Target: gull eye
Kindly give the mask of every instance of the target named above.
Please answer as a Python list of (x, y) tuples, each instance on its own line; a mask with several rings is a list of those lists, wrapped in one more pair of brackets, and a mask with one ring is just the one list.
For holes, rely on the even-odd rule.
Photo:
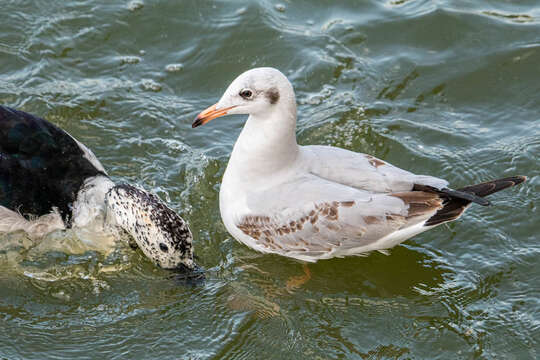
[(247, 99), (251, 99), (253, 96), (253, 92), (249, 89), (242, 89), (239, 94), (242, 98)]

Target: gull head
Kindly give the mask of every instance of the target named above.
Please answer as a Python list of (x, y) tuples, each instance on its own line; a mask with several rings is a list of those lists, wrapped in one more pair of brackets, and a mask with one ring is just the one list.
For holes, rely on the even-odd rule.
[(234, 114), (246, 114), (264, 118), (278, 109), (293, 107), (291, 111), (295, 111), (295, 101), (294, 92), (292, 86), (286, 77), (279, 70), (268, 67), (250, 69), (239, 76), (231, 83), (218, 102), (200, 113), (196, 118), (192, 125), (193, 128), (204, 124), (218, 117)]

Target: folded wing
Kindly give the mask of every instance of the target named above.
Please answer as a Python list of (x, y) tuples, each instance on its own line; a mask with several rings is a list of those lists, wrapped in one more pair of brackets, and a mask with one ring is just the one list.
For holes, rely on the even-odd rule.
[(359, 255), (370, 251), (390, 248), (410, 237), (429, 228), (422, 225), (443, 206), (443, 200), (438, 194), (419, 191), (400, 192), (387, 194), (373, 194), (315, 178), (313, 181), (299, 180), (304, 185), (299, 187), (293, 182), (271, 189), (266, 193), (278, 194), (279, 199), (269, 200), (263, 193), (250, 195), (250, 210), (237, 218), (236, 226), (248, 243), (262, 251), (282, 254), (306, 261), (315, 261), (319, 259), (350, 255)]
[(394, 166), (370, 155), (354, 152), (339, 148), (327, 146), (303, 146), (302, 154), (308, 167), (308, 171), (322, 178), (345, 185), (375, 193), (387, 193), (412, 190), (415, 184), (430, 186), (439, 189), (445, 188), (448, 184), (446, 180), (424, 175), (417, 175)]

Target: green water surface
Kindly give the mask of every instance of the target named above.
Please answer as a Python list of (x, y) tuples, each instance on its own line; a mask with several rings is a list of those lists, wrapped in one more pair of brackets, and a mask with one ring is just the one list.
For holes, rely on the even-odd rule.
[[(155, 268), (143, 254), (121, 244), (111, 253), (80, 249), (80, 240), (63, 233), (36, 243), (19, 235), (0, 236), (0, 358), (11, 359), (537, 359), (540, 355), (540, 244), (538, 234), (540, 187), (540, 4), (532, 0), (426, 1), (212, 1), (0, 0), (0, 103), (42, 116), (62, 127), (93, 150), (115, 181), (135, 183), (156, 193), (191, 224), (199, 264), (207, 268), (207, 282), (198, 286), (178, 285), (167, 271)], [(309, 266), (313, 278), (296, 288), (287, 285), (303, 274), (302, 264), (286, 258), (259, 254), (236, 242), (223, 227), (217, 205), (220, 180), (245, 117), (225, 117), (193, 131), (190, 124), (198, 112), (216, 102), (229, 83), (241, 72), (256, 66), (273, 66), (284, 72), (294, 84), (299, 105), (298, 137), (301, 144), (327, 144), (368, 153), (411, 171), (447, 178), (455, 187), (520, 173), (529, 177), (527, 184), (493, 195), (491, 207), (473, 206), (462, 219), (418, 236), (393, 249), (390, 256), (377, 253), (368, 256), (324, 261)]]

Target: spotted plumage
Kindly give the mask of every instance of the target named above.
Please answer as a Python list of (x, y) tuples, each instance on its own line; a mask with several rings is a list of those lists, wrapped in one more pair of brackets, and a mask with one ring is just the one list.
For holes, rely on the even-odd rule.
[(115, 222), (132, 236), (141, 250), (160, 267), (167, 268), (174, 268), (182, 264), (190, 268), (194, 268), (192, 245), (192, 235), (188, 226), (174, 211), (161, 202), (157, 196), (127, 184), (122, 184), (114, 187), (106, 194), (105, 202)]

